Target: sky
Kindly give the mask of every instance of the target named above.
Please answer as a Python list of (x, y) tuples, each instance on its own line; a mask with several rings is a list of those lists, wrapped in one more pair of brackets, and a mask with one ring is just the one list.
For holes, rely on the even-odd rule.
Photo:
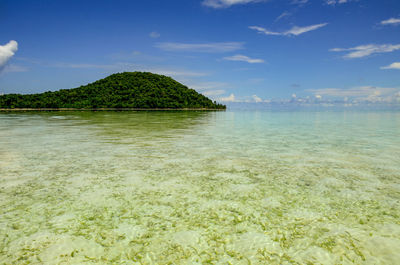
[(148, 71), (169, 76), (211, 98), (223, 103), (240, 102), (273, 104), (277, 102), (303, 104), (381, 104), (400, 105), (400, 1), (396, 0), (162, 0), (95, 0), (56, 0), (27, 1), (23, 0), (0, 0), (0, 94), (17, 93), (35, 93), (76, 87), (87, 84), (117, 72), (134, 71)]

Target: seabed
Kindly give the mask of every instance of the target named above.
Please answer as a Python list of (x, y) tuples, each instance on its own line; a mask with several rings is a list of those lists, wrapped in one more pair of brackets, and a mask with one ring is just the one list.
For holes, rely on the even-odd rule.
[(263, 112), (228, 112), (42, 112), (0, 113), (0, 264), (397, 264), (400, 258), (400, 114), (388, 112), (377, 113)]

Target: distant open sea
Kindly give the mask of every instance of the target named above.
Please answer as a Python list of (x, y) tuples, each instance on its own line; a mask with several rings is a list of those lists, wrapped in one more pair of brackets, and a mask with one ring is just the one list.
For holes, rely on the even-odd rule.
[(114, 112), (0, 112), (0, 264), (285, 264), (400, 264), (400, 111), (335, 111), (331, 112), (305, 111), (229, 111), (223, 112), (170, 111)]

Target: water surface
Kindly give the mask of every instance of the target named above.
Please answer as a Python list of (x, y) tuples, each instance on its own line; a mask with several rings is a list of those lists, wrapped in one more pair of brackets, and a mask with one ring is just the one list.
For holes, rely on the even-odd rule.
[(397, 264), (400, 259), (400, 112), (296, 112), (228, 111), (224, 112), (64, 112), (0, 113), (0, 264), (251, 264)]

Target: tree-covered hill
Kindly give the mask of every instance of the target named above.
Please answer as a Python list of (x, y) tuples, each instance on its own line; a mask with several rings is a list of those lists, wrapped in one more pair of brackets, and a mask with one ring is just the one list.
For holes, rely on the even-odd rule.
[(167, 109), (199, 108), (212, 109), (224, 109), (227, 107), (217, 103), (189, 88), (169, 77), (146, 72), (126, 72), (114, 74), (90, 84), (72, 89), (65, 89), (53, 92), (48, 92), (37, 94), (29, 94), (25, 95), (17, 94), (8, 94), (0, 96), (0, 108), (5, 108), (9, 109), (18, 108), (73, 108), (86, 109), (109, 108), (137, 108), (150, 109), (154, 108)]

